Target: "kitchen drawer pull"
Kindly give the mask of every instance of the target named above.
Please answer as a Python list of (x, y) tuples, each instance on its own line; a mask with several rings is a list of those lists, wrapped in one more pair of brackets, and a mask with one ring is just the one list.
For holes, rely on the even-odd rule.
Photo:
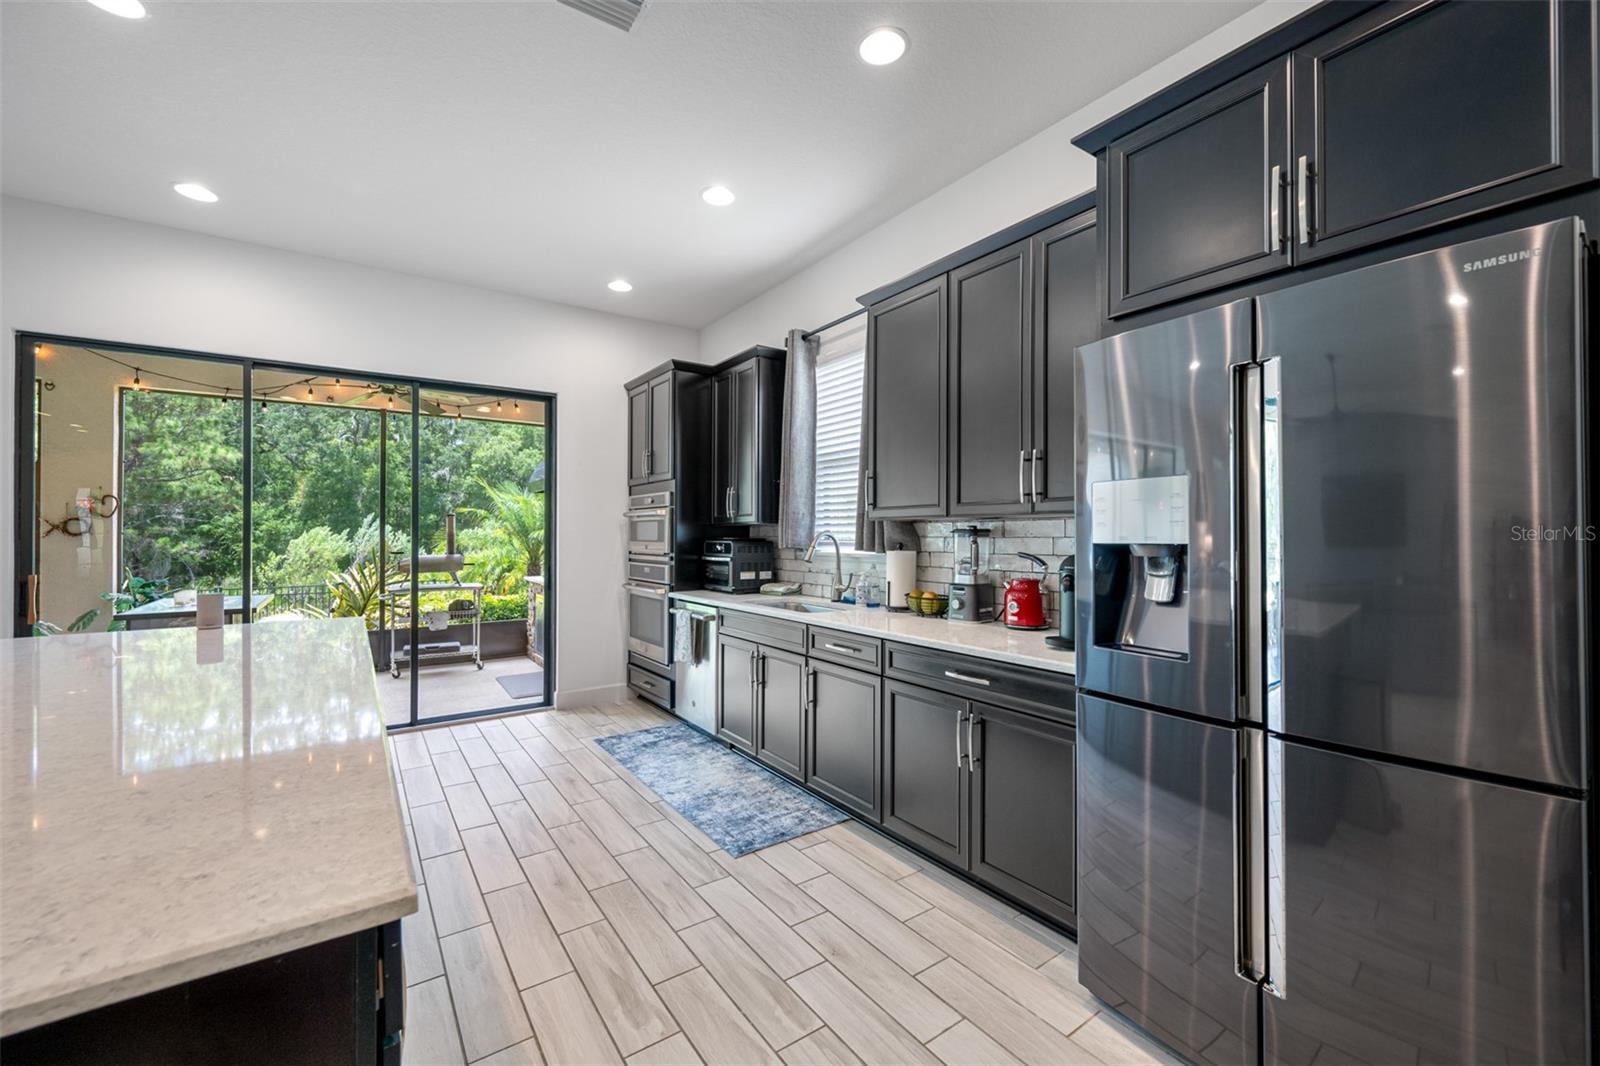
[(990, 679), (962, 673), (951, 670), (945, 670), (943, 673), (946, 678), (966, 683), (974, 684), (986, 687), (991, 685)]
[(849, 654), (853, 654), (858, 655), (863, 653), (861, 648), (829, 642), (825, 642), (821, 645), (825, 650), (829, 650)]
[(665, 597), (669, 591), (665, 588), (657, 588), (629, 583), (625, 583), (623, 587), (628, 592), (643, 595), (648, 595), (659, 598)]
[(654, 691), (656, 687), (655, 683), (641, 678), (636, 678), (634, 683), (639, 686), (647, 690)]

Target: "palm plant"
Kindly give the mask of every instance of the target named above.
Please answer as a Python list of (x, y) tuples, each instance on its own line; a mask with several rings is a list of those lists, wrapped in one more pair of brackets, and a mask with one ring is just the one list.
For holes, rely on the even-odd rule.
[(545, 538), (545, 501), (542, 493), (525, 494), (512, 485), (496, 487), (479, 477), (478, 483), (491, 503), (488, 509), (464, 507), (458, 509), (486, 519), (490, 530), (498, 537), (513, 545), (524, 560), (524, 576), (538, 576), (541, 571)]

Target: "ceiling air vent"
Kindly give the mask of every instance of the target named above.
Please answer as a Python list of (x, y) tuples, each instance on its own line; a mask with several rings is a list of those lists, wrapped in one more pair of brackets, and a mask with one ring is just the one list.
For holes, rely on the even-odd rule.
[(563, 4), (624, 31), (629, 31), (643, 6), (644, 0), (559, 0)]

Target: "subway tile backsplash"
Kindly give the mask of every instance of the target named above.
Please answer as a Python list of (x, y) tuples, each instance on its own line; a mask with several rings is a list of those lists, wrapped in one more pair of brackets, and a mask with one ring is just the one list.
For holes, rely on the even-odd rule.
[[(1035, 571), (1031, 564), (1017, 556), (1022, 551), (1044, 558), (1048, 568), (1044, 583), (1046, 604), (1052, 626), (1058, 624), (1058, 566), (1063, 557), (1075, 554), (1075, 518), (1035, 518), (938, 520), (913, 523), (920, 538), (917, 575), (918, 587), (946, 593), (953, 578), (955, 561), (952, 527), (974, 525), (991, 530), (990, 581), (999, 588), (1010, 578), (1031, 576)], [(779, 579), (800, 584), (802, 594), (826, 597), (833, 579), (833, 552), (830, 544), (820, 546), (812, 563), (804, 562), (804, 551), (778, 549), (777, 568)], [(864, 570), (870, 571), (882, 594), (886, 558), (881, 554), (845, 554), (842, 565), (847, 580)], [(748, 533), (753, 538), (777, 540), (776, 526), (755, 526)]]

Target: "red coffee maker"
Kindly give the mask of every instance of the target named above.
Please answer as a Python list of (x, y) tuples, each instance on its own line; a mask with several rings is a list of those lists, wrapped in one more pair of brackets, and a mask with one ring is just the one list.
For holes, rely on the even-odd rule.
[(1019, 557), (1033, 563), (1039, 570), (1038, 576), (1012, 579), (1006, 581), (1003, 608), (1005, 626), (1015, 629), (1043, 629), (1048, 627), (1041, 584), (1048, 567), (1042, 558), (1026, 553), (1019, 553)]

